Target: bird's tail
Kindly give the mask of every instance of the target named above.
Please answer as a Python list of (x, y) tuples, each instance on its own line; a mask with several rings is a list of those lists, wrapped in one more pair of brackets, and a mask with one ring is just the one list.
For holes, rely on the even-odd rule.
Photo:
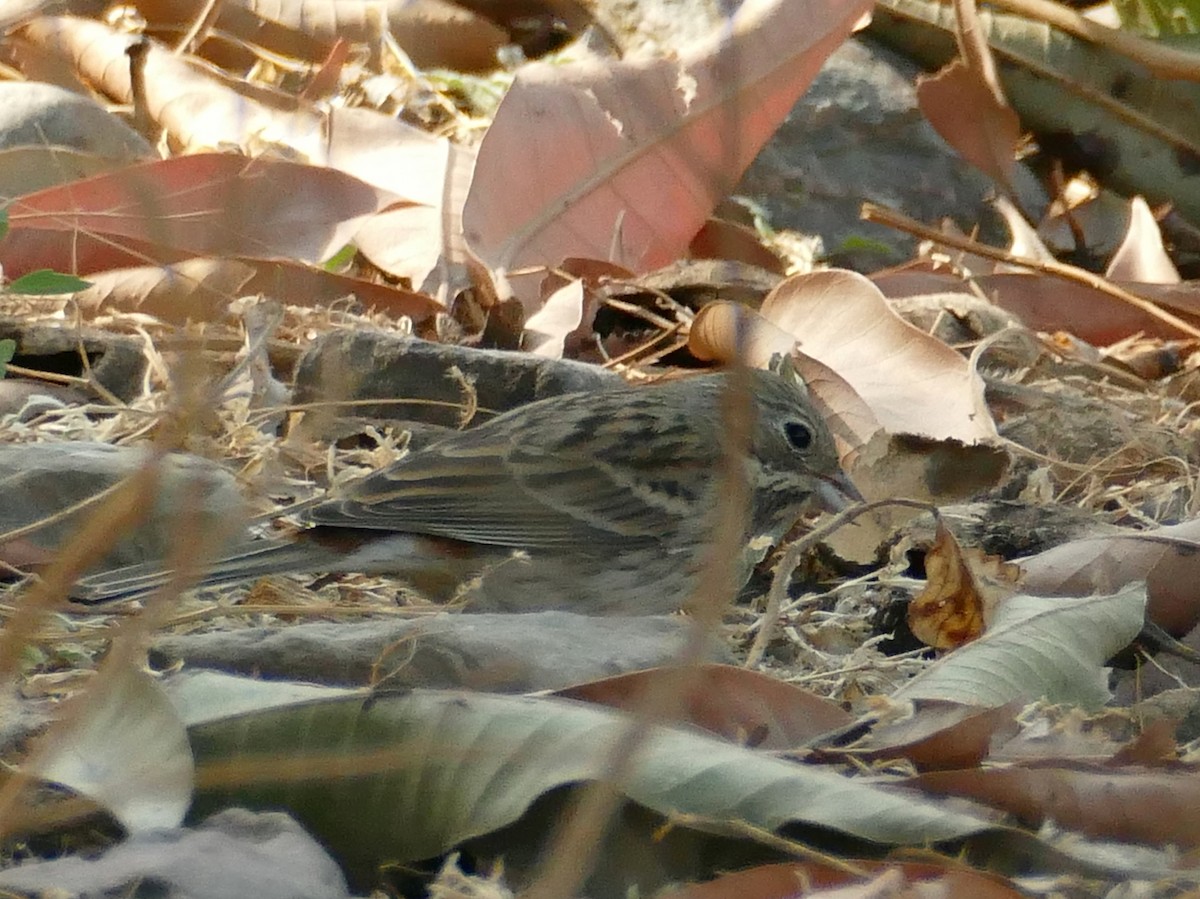
[[(181, 585), (188, 589), (199, 586), (217, 586), (274, 574), (289, 573), (307, 573), (334, 569), (336, 557), (310, 544), (268, 539), (244, 542), (225, 556), (201, 568), (193, 578), (180, 574)], [(80, 579), (72, 591), (72, 600), (87, 604), (95, 604), (118, 600), (144, 598), (176, 579), (176, 573), (166, 569), (159, 563), (149, 562), (102, 571)]]

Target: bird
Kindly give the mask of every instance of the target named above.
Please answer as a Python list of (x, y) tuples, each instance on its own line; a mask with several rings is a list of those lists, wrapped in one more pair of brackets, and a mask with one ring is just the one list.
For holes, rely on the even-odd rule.
[[(307, 510), (305, 528), (291, 539), (246, 540), (204, 570), (201, 585), (231, 583), (279, 573), (392, 573), (421, 593), (442, 601), (461, 599), (468, 611), (525, 611), (563, 609), (590, 615), (662, 614), (682, 608), (698, 585), (723, 502), (722, 459), (725, 430), (720, 399), (730, 385), (730, 373), (716, 372), (637, 386), (626, 383), (597, 391), (565, 394), (526, 404), (470, 429), (458, 431), (411, 452)], [(752, 369), (747, 394), (756, 414), (743, 461), (750, 488), (750, 507), (735, 577), (742, 587), (756, 564), (810, 508), (839, 511), (862, 498), (841, 468), (832, 433), (794, 374)], [(140, 565), (93, 574), (79, 581), (73, 599), (91, 603), (146, 596), (169, 577), (160, 567)]]

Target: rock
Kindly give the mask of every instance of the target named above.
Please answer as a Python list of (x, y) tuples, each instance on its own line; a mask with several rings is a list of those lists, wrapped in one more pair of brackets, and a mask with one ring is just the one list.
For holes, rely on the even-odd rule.
[[(458, 426), (467, 395), (454, 369), (473, 382), (479, 408), (498, 413), (536, 400), (568, 392), (596, 390), (620, 382), (620, 377), (596, 366), (562, 360), (550, 360), (523, 353), (474, 349), (375, 332), (344, 330), (321, 336), (299, 362), (295, 383), (295, 402), (302, 404), (332, 399), (345, 400), (379, 399), (393, 401), (332, 411), (332, 415), (354, 414), (377, 418), (417, 421), (449, 427)], [(410, 403), (393, 402), (399, 399), (419, 401)]]
[(50, 324), (32, 323), (18, 317), (0, 317), (0, 339), (13, 339), (17, 344), (14, 362), (28, 368), (78, 376), (83, 374), (80, 349), (87, 354), (92, 378), (120, 400), (129, 401), (140, 395), (147, 361), (142, 343), (137, 338), (109, 333), (91, 328), (78, 329)]
[[(848, 40), (829, 57), (820, 73), (734, 191), (764, 205), (772, 226), (821, 236), (828, 260), (867, 272), (912, 256), (914, 241), (909, 235), (858, 218), (863, 201), (877, 202), (931, 225), (949, 216), (965, 231), (982, 223), (982, 239), (1006, 243), (1008, 233), (984, 201), (995, 185), (965, 161), (937, 135), (916, 106), (914, 83), (922, 69), (902, 56), (867, 39)], [(1038, 192), (1028, 172), (1020, 168), (1016, 177), (1021, 194)]]

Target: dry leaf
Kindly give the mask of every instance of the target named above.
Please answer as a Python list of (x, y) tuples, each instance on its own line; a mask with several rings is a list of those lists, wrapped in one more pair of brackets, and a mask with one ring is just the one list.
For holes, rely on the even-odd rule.
[(584, 286), (581, 279), (573, 279), (552, 293), (539, 310), (526, 320), (523, 348), (533, 354), (550, 358), (561, 358), (567, 338), (582, 326), (584, 315)]
[(834, 48), (843, 41), (868, 3), (825, 0), (765, 0), (744, 4), (718, 34), (670, 59), (530, 65), (523, 68), (502, 102), (482, 144), (476, 173), (464, 213), (465, 230), (472, 247), (490, 267), (508, 269), (533, 265), (554, 266), (569, 255), (605, 259), (643, 273), (675, 261), (778, 126)]
[(982, 380), (959, 353), (904, 321), (890, 308), (880, 291), (863, 276), (850, 271), (831, 270), (790, 277), (768, 296), (762, 306), (762, 316), (795, 337), (800, 351), (822, 362), (851, 385), (887, 432), (961, 441), (969, 445), (992, 440), (998, 435), (984, 399)]
[(6, 275), (14, 277), (43, 267), (79, 275), (154, 262), (174, 263), (191, 255), (222, 255), (321, 262), (342, 248), (364, 220), (390, 199), (387, 194), (355, 178), (331, 169), (269, 159), (252, 159), (224, 154), (201, 154), (152, 161), (19, 197), (8, 206), (10, 229), (1, 246)]
[(1037, 595), (1080, 595), (1114, 590), (1136, 581), (1145, 580), (1149, 596), (1148, 615), (1156, 623), (1178, 638), (1184, 636), (1200, 623), (1200, 600), (1194, 586), (1200, 578), (1200, 520), (1194, 519), (1148, 532), (1122, 531), (1077, 539), (1019, 561), (1023, 574), (1023, 589)]
[[(1019, 116), (1012, 108), (997, 101), (993, 91), (975, 71), (959, 59), (941, 69), (935, 76), (918, 76), (916, 91), (920, 109), (935, 130), (969, 162), (991, 177), (1011, 194), (1011, 174), (1015, 159), (1015, 150), (1021, 131)], [(964, 108), (971, 110), (969, 115), (963, 115)]]
[(939, 518), (934, 543), (924, 556), (928, 583), (922, 593), (908, 607), (908, 623), (914, 635), (928, 645), (941, 650), (954, 649), (979, 637), (998, 602), (1015, 591), (1015, 583), (1019, 570), (1017, 566), (1006, 563), (998, 556), (987, 555), (972, 547), (965, 551)]
[(719, 301), (707, 304), (697, 312), (691, 324), (688, 339), (688, 351), (698, 359), (726, 365), (738, 359), (753, 367), (766, 367), (774, 354), (784, 355), (792, 353), (797, 341), (792, 334), (774, 325), (759, 314), (733, 302)]
[[(974, 283), (997, 305), (1016, 316), (1030, 329), (1050, 332), (1064, 330), (1096, 346), (1105, 346), (1137, 334), (1169, 338), (1182, 337), (1180, 330), (1123, 301), (1087, 285), (1038, 274), (998, 274), (979, 277)], [(1193, 325), (1200, 326), (1200, 290), (1194, 282), (1175, 284), (1148, 284), (1121, 282), (1115, 286), (1152, 301)], [(909, 269), (882, 273), (871, 278), (886, 296), (895, 298), (962, 289), (962, 279), (954, 275)]]
[(1128, 228), (1121, 243), (1113, 255), (1104, 274), (1108, 279), (1160, 284), (1178, 284), (1181, 280), (1179, 273), (1164, 248), (1161, 232), (1148, 205), (1142, 197), (1136, 196), (1130, 202), (1130, 215)]

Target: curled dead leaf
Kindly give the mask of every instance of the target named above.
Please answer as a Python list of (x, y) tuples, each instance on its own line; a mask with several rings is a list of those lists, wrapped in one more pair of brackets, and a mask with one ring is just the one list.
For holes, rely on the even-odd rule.
[(838, 372), (868, 405), (885, 430), (893, 434), (909, 434), (941, 440), (957, 440), (969, 445), (994, 441), (997, 430), (984, 400), (982, 379), (958, 352), (905, 321), (892, 309), (878, 288), (863, 276), (851, 271), (831, 270), (790, 277), (763, 301), (762, 316), (794, 337), (800, 350)]
[(925, 556), (927, 586), (908, 608), (908, 623), (914, 635), (928, 645), (941, 650), (953, 649), (980, 637), (995, 605), (1014, 592), (1019, 568), (997, 556), (985, 555), (975, 547), (964, 550), (943, 522), (938, 520), (934, 543)]
[(704, 307), (695, 316), (689, 333), (688, 349), (697, 359), (725, 364), (739, 360), (752, 367), (765, 367), (773, 354), (790, 354), (796, 342), (792, 335), (774, 325), (755, 312), (732, 302), (715, 302)]

